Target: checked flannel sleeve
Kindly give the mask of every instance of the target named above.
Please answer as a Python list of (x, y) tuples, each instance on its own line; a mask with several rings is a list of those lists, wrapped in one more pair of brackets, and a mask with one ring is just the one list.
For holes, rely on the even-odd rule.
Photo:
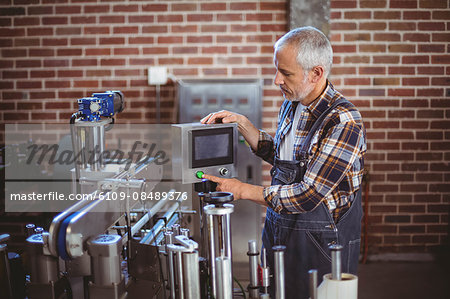
[[(354, 188), (358, 187), (363, 167), (362, 156), (365, 150), (365, 133), (362, 123), (352, 120), (339, 122), (329, 129), (326, 135), (320, 143), (320, 147), (315, 150), (307, 168), (304, 178), (302, 182), (289, 185), (275, 185), (264, 188), (264, 197), (269, 206), (277, 213), (300, 213), (310, 211), (314, 209), (324, 200), (330, 210), (335, 210), (334, 213), (339, 213), (339, 209), (343, 206), (342, 199), (347, 199), (351, 196)], [(343, 188), (339, 188), (342, 183)]]

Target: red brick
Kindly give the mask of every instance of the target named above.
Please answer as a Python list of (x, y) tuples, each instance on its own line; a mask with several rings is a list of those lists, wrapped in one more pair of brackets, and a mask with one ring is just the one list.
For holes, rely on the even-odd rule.
[(136, 37), (128, 37), (128, 43), (131, 44), (137, 44), (142, 45), (149, 44), (153, 44), (154, 40), (154, 38), (149, 36), (138, 36)]
[(430, 126), (429, 125), (428, 121), (402, 121), (402, 128), (405, 129), (426, 129)]
[(86, 70), (86, 77), (98, 77), (111, 76), (111, 71), (109, 70), (101, 69), (98, 69), (94, 70)]
[(405, 11), (407, 10), (403, 11), (403, 18), (406, 20), (428, 20), (431, 18), (431, 14), (430, 11), (422, 10)]
[(419, 7), (422, 8), (447, 8), (448, 2), (447, 0), (420, 0), (419, 3)]
[(29, 6), (27, 9), (28, 14), (31, 15), (38, 15), (53, 14), (53, 6)]
[(188, 33), (186, 32), (196, 33), (198, 30), (196, 25), (182, 25), (184, 26), (176, 25), (172, 25), (171, 28), (171, 32), (178, 33)]
[(258, 21), (262, 22), (263, 21), (272, 21), (272, 14), (270, 13), (253, 13), (249, 14), (246, 14), (245, 17), (247, 21)]
[(55, 11), (56, 15), (65, 14), (81, 14), (81, 6), (72, 5), (70, 6), (57, 6), (55, 7)]
[(125, 65), (126, 60), (124, 59), (118, 59), (112, 58), (110, 59), (101, 59), (100, 62), (102, 66), (121, 66)]
[(357, 1), (353, 0), (341, 0), (339, 1), (331, 1), (330, 6), (330, 8), (335, 9), (339, 9), (339, 8), (343, 9), (352, 8), (356, 8), (357, 6)]
[(388, 89), (388, 96), (414, 96), (415, 90), (413, 89)]
[(417, 0), (391, 0), (389, 4), (390, 4), (389, 8), (417, 8), (418, 6)]
[(202, 47), (201, 52), (202, 50), (202, 54), (226, 54), (227, 52), (227, 47), (213, 46), (211, 47)]
[(435, 55), (431, 56), (431, 63), (436, 64), (450, 64), (450, 55)]
[(110, 16), (109, 15), (105, 16), (100, 15), (99, 18), (99, 23), (102, 24), (121, 24), (125, 23), (125, 16), (117, 15), (116, 14), (113, 18)]
[[(382, 129), (398, 129), (399, 127), (400, 122), (398, 121), (373, 121), (373, 128)], [(374, 144), (379, 148), (384, 149), (384, 148), (395, 149), (399, 149), (399, 144), (397, 143), (376, 143), (378, 144)]]
[(82, 58), (84, 59), (72, 59), (72, 66), (97, 66), (97, 60), (96, 58), (92, 59), (88, 59)]
[(179, 23), (183, 22), (183, 15), (175, 14), (177, 15), (168, 15), (164, 14), (166, 15), (158, 15), (157, 18), (157, 22), (160, 23)]
[(336, 53), (352, 53), (356, 52), (356, 46), (354, 45), (334, 45), (333, 48), (333, 52)]
[(94, 38), (71, 38), (70, 40), (70, 44), (73, 45), (95, 45), (96, 43), (96, 39)]
[[(366, 64), (370, 63), (370, 57), (368, 56), (356, 55), (358, 56), (345, 56), (344, 59), (344, 63), (351, 63), (362, 64)], [(335, 56), (334, 58), (336, 58)]]
[(400, 60), (400, 57), (398, 56), (373, 56), (373, 63), (376, 64), (398, 64)]
[(45, 25), (63, 25), (68, 24), (68, 17), (43, 17), (42, 20), (42, 24)]
[(53, 91), (48, 91), (50, 92), (43, 91), (45, 92), (30, 92), (30, 99), (54, 99), (55, 97), (55, 92)]
[(166, 4), (146, 4), (142, 6), (142, 11), (160, 12), (167, 11), (168, 9), (168, 5)]
[(418, 29), (424, 31), (445, 31), (446, 25), (444, 22), (419, 22), (418, 25)]
[(123, 45), (125, 42), (125, 38), (123, 37), (108, 37), (106, 38), (100, 38), (99, 40), (99, 44), (102, 45)]
[(392, 31), (398, 30), (399, 31), (415, 31), (416, 29), (416, 23), (412, 22), (389, 22), (389, 30)]
[(430, 34), (420, 33), (406, 33), (403, 35), (403, 39), (404, 41), (423, 42), (429, 42), (430, 40)]
[(263, 10), (277, 11), (284, 10), (287, 8), (279, 2), (260, 2), (260, 9)]
[(230, 9), (233, 10), (234, 10), (253, 11), (257, 9), (257, 3), (251, 2), (239, 2), (235, 3), (230, 3)]
[(83, 8), (84, 13), (105, 13), (110, 11), (110, 6), (108, 5), (85, 5)]
[(150, 48), (143, 48), (143, 54), (168, 54), (169, 52), (168, 48), (166, 47), (152, 47)]
[(421, 108), (425, 108), (429, 106), (428, 101), (429, 100), (413, 99), (405, 99), (407, 100), (402, 100), (402, 107), (406, 107)]
[(171, 4), (171, 11), (179, 11), (183, 12), (192, 11), (196, 11), (197, 9), (197, 4), (193, 3), (173, 3), (175, 4)]
[(115, 48), (114, 51), (114, 55), (138, 55), (139, 53), (139, 49), (135, 48)]
[(216, 39), (217, 43), (242, 43), (243, 37), (244, 36), (236, 35), (228, 35), (224, 36), (216, 36)]
[(359, 51), (362, 52), (369, 52), (373, 53), (380, 52), (386, 52), (386, 45), (382, 44), (360, 44), (359, 47)]
[(331, 30), (333, 31), (352, 30), (356, 30), (357, 26), (358, 25), (354, 22), (331, 22), (330, 27)]
[(70, 18), (71, 22), (71, 24), (91, 24), (96, 23), (96, 19), (95, 16), (75, 16), (77, 17), (72, 17)]
[(44, 67), (65, 67), (69, 66), (69, 61), (66, 59), (44, 59)]
[[(399, 11), (374, 11), (374, 19), (397, 19), (395, 20), (401, 19), (401, 12)], [(372, 1), (375, 2), (377, 1)]]
[(204, 75), (209, 76), (226, 76), (227, 74), (227, 69), (225, 68), (202, 68), (202, 71)]
[(216, 11), (225, 10), (226, 8), (226, 3), (220, 3), (216, 2), (218, 3), (202, 3), (200, 7), (201, 10), (204, 11)]
[(418, 89), (417, 92), (417, 96), (438, 96), (436, 97), (443, 96), (444, 94), (444, 89), (440, 89), (436, 88), (437, 89), (430, 88), (428, 89)]
[[(348, 34), (344, 34), (344, 41), (370, 41), (371, 39), (371, 38), (370, 34), (366, 33), (350, 33)], [(336, 45), (333, 46), (336, 47)]]
[(172, 53), (175, 54), (197, 54), (198, 52), (198, 47), (175, 47), (172, 49)]
[[(376, 30), (374, 31), (384, 30), (387, 28), (387, 24), (384, 22), (360, 22), (359, 25), (359, 29), (362, 30)], [(352, 28), (355, 29), (357, 28)]]
[(228, 26), (224, 25), (201, 25), (201, 32), (220, 32), (222, 33), (227, 31), (226, 27)]
[(348, 11), (344, 12), (344, 19), (361, 19), (365, 20), (367, 19), (371, 19), (372, 14), (371, 11), (363, 11), (359, 10), (357, 11)]
[(105, 26), (106, 27), (101, 27), (95, 26), (97, 27), (85, 27), (84, 30), (84, 34), (109, 34), (110, 32), (110, 28)]
[(213, 19), (213, 15), (211, 14), (188, 14), (187, 17), (187, 21), (190, 22), (211, 22)]
[(133, 5), (130, 4), (126, 5), (114, 5), (113, 8), (113, 12), (139, 12), (139, 6), (137, 5)]
[(372, 67), (366, 66), (368, 67), (361, 66), (363, 67), (359, 67), (359, 74), (364, 75), (385, 75), (386, 73), (386, 67)]
[(402, 67), (388, 67), (388, 73), (391, 74), (401, 74), (408, 75), (415, 74), (415, 67), (406, 67), (400, 66)]
[(407, 86), (414, 86), (414, 85), (418, 86), (429, 85), (430, 81), (429, 77), (413, 77), (411, 78), (403, 78), (402, 81), (402, 85)]
[(404, 56), (402, 59), (402, 63), (405, 64), (428, 64), (429, 62), (429, 56), (421, 55), (410, 55), (408, 56)]
[(57, 56), (81, 56), (83, 52), (82, 53), (82, 49), (76, 48), (67, 48), (65, 49), (58, 49), (57, 52)]
[(390, 77), (385, 77), (383, 78), (379, 77), (377, 78), (373, 78), (373, 85), (384, 85), (382, 86), (391, 85), (399, 85), (400, 83), (400, 78)]
[(391, 100), (387, 100), (377, 99), (373, 101), (373, 106), (376, 107), (399, 107), (399, 101), (395, 99)]
[(387, 4), (387, 1), (385, 0), (371, 1), (373, 0), (360, 0), (359, 3), (360, 8), (385, 8)]
[(248, 68), (250, 67), (244, 68), (239, 68), (235, 67), (237, 68), (232, 68), (232, 75), (249, 75), (256, 76), (257, 74), (257, 68)]
[(107, 48), (87, 48), (85, 51), (85, 55), (88, 56), (95, 56), (106, 55), (110, 55), (111, 53), (111, 49)]

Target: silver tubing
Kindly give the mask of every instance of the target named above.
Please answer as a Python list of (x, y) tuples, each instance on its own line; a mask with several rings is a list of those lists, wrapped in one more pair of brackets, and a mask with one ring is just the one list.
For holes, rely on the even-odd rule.
[(200, 295), (200, 282), (199, 265), (198, 250), (193, 252), (189, 252), (183, 253), (183, 272), (185, 279), (184, 291), (186, 299), (198, 299)]
[[(230, 276), (227, 279), (232, 282), (232, 278), (231, 261), (232, 257), (231, 244), (231, 238), (230, 215), (234, 210), (234, 206), (231, 204), (224, 204), (220, 206), (210, 205), (204, 206), (204, 213), (207, 219), (209, 250), (209, 264), (213, 297), (218, 298), (217, 283), (219, 273), (218, 275), (216, 268), (216, 257), (227, 257), (230, 261), (230, 269), (229, 273), (225, 273)], [(215, 236), (217, 232), (218, 236)]]
[(182, 252), (180, 251), (178, 251), (175, 253), (176, 257), (176, 261), (177, 275), (176, 280), (177, 278), (178, 292), (178, 299), (184, 299), (184, 292), (183, 273), (182, 256)]
[(342, 275), (341, 258), (341, 252), (343, 248), (341, 245), (331, 245), (329, 248), (331, 252), (332, 264), (332, 279), (335, 280), (341, 280)]
[(232, 299), (232, 291), (233, 289), (232, 284), (231, 261), (229, 257), (222, 256), (215, 259), (216, 270), (217, 284), (217, 294), (216, 299)]
[(285, 246), (279, 245), (273, 247), (274, 255), (274, 263), (275, 293), (275, 298), (278, 299), (285, 299), (285, 284), (284, 261), (284, 252), (286, 248)]
[(176, 298), (175, 282), (175, 278), (174, 271), (175, 273), (174, 258), (174, 254), (172, 250), (169, 250), (168, 254), (169, 264), (169, 279), (171, 299), (175, 299)]
[(26, 228), (26, 236), (27, 238), (34, 234), (35, 225), (33, 224), (27, 224), (25, 228)]
[(251, 240), (249, 241), (248, 242), (248, 250), (247, 254), (249, 258), (249, 281), (250, 281), (248, 289), (249, 294), (250, 298), (259, 298), (258, 279), (258, 257), (259, 253), (257, 250), (256, 240)]
[(103, 169), (105, 165), (105, 163), (103, 159), (103, 154), (105, 151), (105, 126), (103, 125), (99, 127), (99, 157), (98, 161), (100, 169)]
[(185, 228), (181, 228), (180, 231), (180, 233), (181, 235), (186, 237), (189, 238), (189, 231), (190, 233), (189, 229)]
[(263, 289), (265, 294), (268, 294), (268, 288), (270, 285), (270, 270), (268, 266), (267, 265), (267, 259), (266, 248), (262, 248), (262, 283)]
[(317, 270), (313, 269), (308, 271), (309, 275), (309, 287), (310, 299), (317, 299)]
[(180, 228), (181, 230), (180, 224), (175, 224), (173, 225), (172, 226), (172, 232), (174, 233), (174, 237), (180, 235)]

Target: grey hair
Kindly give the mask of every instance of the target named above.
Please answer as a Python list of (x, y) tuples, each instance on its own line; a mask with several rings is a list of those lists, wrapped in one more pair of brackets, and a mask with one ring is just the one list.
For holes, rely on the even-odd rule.
[(294, 29), (288, 32), (277, 41), (274, 46), (275, 51), (282, 49), (285, 45), (291, 45), (295, 47), (297, 51), (296, 61), (303, 69), (306, 74), (316, 66), (320, 66), (324, 67), (325, 77), (327, 77), (331, 70), (333, 58), (333, 52), (330, 41), (328, 39), (321, 31), (311, 26), (307, 26)]

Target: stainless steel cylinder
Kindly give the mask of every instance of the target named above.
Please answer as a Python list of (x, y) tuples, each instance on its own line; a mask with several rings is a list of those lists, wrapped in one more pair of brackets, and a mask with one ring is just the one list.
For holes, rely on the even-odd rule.
[(183, 252), (179, 251), (175, 253), (176, 259), (176, 271), (177, 275), (176, 278), (176, 283), (178, 287), (178, 295), (176, 298), (180, 299), (184, 299), (184, 285), (183, 270), (182, 257), (182, 253)]
[(258, 259), (259, 253), (257, 250), (256, 240), (251, 240), (249, 241), (248, 242), (248, 250), (247, 254), (249, 258), (249, 282), (248, 290), (250, 298), (259, 298), (258, 277)]
[(174, 235), (174, 237), (180, 235), (180, 228), (181, 230), (180, 224), (173, 224), (172, 227), (172, 231)]
[(44, 231), (45, 230), (41, 227), (36, 227), (34, 230), (35, 234), (42, 234)]
[(120, 259), (120, 254), (122, 247), (122, 238), (118, 235), (100, 235), (93, 240), (88, 242), (88, 250), (92, 263), (93, 281), (96, 285), (103, 286), (109, 286), (114, 283), (115, 284), (121, 283), (122, 275)]
[(341, 252), (343, 248), (341, 245), (332, 245), (328, 248), (331, 250), (332, 266), (332, 279), (335, 280), (341, 280), (342, 275), (341, 258)]
[(26, 233), (25, 231), (26, 235), (27, 238), (34, 234), (35, 226), (34, 224), (27, 224), (25, 227)]
[(190, 252), (183, 253), (183, 265), (184, 287), (184, 293), (186, 299), (198, 299), (200, 295), (200, 279), (199, 262), (198, 251)]
[(309, 270), (309, 287), (310, 299), (317, 299), (317, 270), (313, 269), (315, 270)]
[(222, 256), (215, 259), (216, 271), (217, 293), (216, 298), (221, 299), (232, 299), (232, 295), (233, 287), (232, 282), (231, 263), (231, 259), (227, 257)]
[[(226, 257), (230, 259), (230, 268), (231, 266), (232, 253), (231, 248), (231, 229), (230, 218), (231, 214), (234, 210), (234, 206), (231, 204), (224, 204), (219, 206), (213, 205), (208, 205), (204, 207), (204, 212), (206, 216), (207, 220), (209, 251), (209, 262), (211, 281), (213, 297), (218, 297), (217, 288), (217, 284), (216, 257)], [(228, 275), (230, 275), (229, 280), (232, 281), (232, 270)]]
[(285, 246), (279, 245), (280, 246), (275, 246), (272, 248), (274, 253), (274, 263), (275, 293), (275, 298), (278, 299), (285, 299), (285, 284), (284, 261), (284, 252), (287, 248)]
[(185, 228), (181, 228), (180, 230), (180, 234), (188, 238), (189, 238), (189, 231), (190, 233), (189, 229)]
[(267, 293), (267, 290), (270, 285), (270, 270), (268, 266), (267, 265), (267, 259), (266, 248), (262, 248), (262, 266), (261, 264), (262, 272), (262, 285), (264, 289), (264, 293)]
[(58, 278), (58, 259), (52, 256), (46, 255), (45, 256), (43, 252), (44, 248), (44, 244), (42, 234), (34, 234), (27, 239), (27, 249), (29, 257), (30, 278), (32, 283), (48, 284), (50, 281), (56, 282)]

